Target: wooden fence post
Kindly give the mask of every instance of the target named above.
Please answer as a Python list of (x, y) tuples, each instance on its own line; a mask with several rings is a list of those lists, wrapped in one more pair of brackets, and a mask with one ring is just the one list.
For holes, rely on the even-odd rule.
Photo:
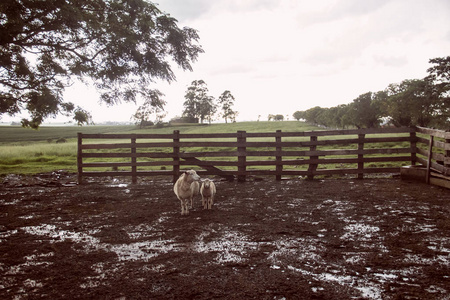
[(131, 165), (132, 179), (132, 184), (136, 184), (137, 182), (137, 169), (136, 162), (137, 164), (136, 149), (136, 135), (133, 134), (131, 138), (131, 161), (132, 167)]
[(282, 162), (282, 158), (281, 154), (282, 148), (281, 146), (277, 146), (281, 144), (281, 130), (277, 130), (276, 133), (276, 141), (277, 145), (276, 150), (277, 153), (276, 158), (276, 179), (277, 181), (281, 181), (282, 176), (281, 176), (283, 168)]
[[(417, 138), (416, 131), (410, 133), (410, 140), (411, 158), (411, 165), (415, 165), (417, 161), (417, 155), (416, 157), (417, 149)], [(416, 128), (415, 130), (417, 130)]]
[(364, 144), (365, 134), (358, 134), (358, 175), (358, 179), (363, 179), (364, 177), (364, 156), (362, 152), (363, 152), (364, 148)]
[(82, 134), (83, 133), (79, 132), (77, 134), (78, 139), (77, 146), (77, 165), (78, 179), (78, 183), (79, 185), (83, 184), (82, 175), (83, 171), (82, 164), (83, 163), (82, 156)]
[[(307, 171), (311, 173), (306, 177), (310, 180), (313, 180), (314, 178), (314, 173), (317, 169), (318, 165), (317, 163), (311, 164), (313, 163), (310, 163)], [(317, 136), (311, 136), (310, 138), (310, 142), (312, 142), (311, 146), (310, 147), (310, 151), (316, 151), (317, 149), (317, 144), (314, 142), (317, 142), (318, 138)], [(310, 156), (310, 160), (316, 160), (320, 157), (316, 156)]]
[(430, 183), (431, 169), (431, 165), (433, 152), (434, 136), (432, 135), (430, 135), (429, 146), (427, 162), (426, 177), (426, 183), (428, 184)]
[(178, 130), (174, 130), (173, 133), (173, 159), (174, 162), (173, 167), (173, 183), (174, 183), (178, 180), (180, 173), (180, 146), (179, 148), (180, 137), (179, 139), (180, 131)]
[(443, 175), (450, 175), (450, 169), (449, 171), (450, 165), (450, 132), (447, 131), (445, 135), (445, 146), (444, 163), (444, 167), (448, 169), (445, 169), (445, 174)]
[(246, 174), (245, 176), (246, 168), (246, 145), (245, 147), (246, 139), (246, 131), (239, 131), (237, 132), (238, 152), (238, 172), (242, 173), (245, 175), (240, 174), (237, 176), (238, 182), (245, 182), (246, 180)]

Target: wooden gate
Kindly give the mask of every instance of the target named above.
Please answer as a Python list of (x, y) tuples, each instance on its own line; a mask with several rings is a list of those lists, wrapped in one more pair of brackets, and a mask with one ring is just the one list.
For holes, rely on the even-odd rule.
[(107, 176), (129, 176), (135, 184), (138, 177), (153, 176), (172, 176), (173, 180), (177, 179), (182, 169), (195, 168), (200, 175), (221, 176), (229, 180), (236, 178), (240, 181), (245, 181), (248, 176), (273, 176), (279, 181), (284, 176), (304, 176), (309, 177), (353, 174), (358, 178), (363, 178), (365, 174), (382, 173), (399, 173), (401, 165), (415, 164), (422, 161), (416, 154), (424, 154), (416, 145), (421, 139), (416, 136), (417, 128), (385, 128), (378, 129), (335, 130), (300, 132), (284, 132), (280, 131), (261, 133), (239, 131), (235, 133), (195, 134), (183, 134), (178, 131), (168, 134), (78, 134), (78, 180), (81, 184), (84, 177)]

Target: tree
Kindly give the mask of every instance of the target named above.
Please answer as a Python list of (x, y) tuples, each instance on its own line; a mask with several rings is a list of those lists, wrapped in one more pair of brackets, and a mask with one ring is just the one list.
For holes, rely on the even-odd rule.
[(219, 96), (218, 100), (218, 104), (221, 105), (221, 109), (222, 111), (221, 115), (224, 119), (226, 124), (228, 119), (232, 120), (230, 121), (235, 121), (237, 113), (237, 112), (232, 110), (232, 108), (234, 104), (235, 99), (233, 95), (232, 95), (230, 91), (226, 90)]
[(440, 89), (437, 85), (433, 85), (428, 79), (415, 79), (413, 80), (405, 80), (398, 84), (391, 84), (386, 91), (388, 95), (386, 109), (389, 117), (393, 125), (398, 126), (428, 126), (434, 123), (438, 124), (444, 122), (448, 119), (450, 108), (448, 104), (448, 98), (440, 97), (441, 93)]
[(89, 115), (81, 108), (77, 108), (63, 99), (63, 90), (77, 79), (86, 82), (90, 79), (101, 94), (100, 99), (110, 105), (123, 101), (135, 102), (138, 97), (146, 98), (151, 92), (150, 85), (156, 78), (171, 82), (176, 78), (170, 66), (170, 58), (184, 70), (192, 70), (191, 65), (203, 51), (197, 43), (199, 37), (196, 30), (187, 27), (180, 29), (177, 24), (177, 20), (162, 12), (153, 3), (142, 0), (14, 0), (2, 0), (0, 5), (0, 114), (14, 115), (26, 110), (31, 117), (22, 121), (23, 126), (36, 128), (47, 118), (61, 113), (75, 115), (79, 123), (89, 122)]
[(202, 124), (205, 119), (211, 122), (214, 115), (217, 109), (214, 103), (214, 98), (208, 95), (208, 89), (206, 83), (202, 80), (196, 80), (191, 83), (191, 85), (187, 90), (185, 96), (186, 101), (183, 104), (185, 108), (183, 112), (183, 117), (191, 118), (195, 119), (199, 119)]
[(295, 111), (293, 115), (294, 119), (296, 119), (298, 122), (300, 119), (304, 119), (304, 112), (302, 111), (296, 111), (296, 113)]
[(318, 120), (318, 116), (321, 112), (323, 109), (322, 107), (316, 106), (305, 111), (304, 114), (304, 118), (307, 122), (312, 124), (317, 125), (319, 124)]
[(277, 114), (273, 117), (274, 121), (282, 121), (284, 120), (284, 116), (281, 114)]
[(435, 65), (427, 70), (431, 79), (442, 82), (448, 84), (450, 84), (450, 56), (446, 56), (448, 57), (430, 59), (429, 62)]
[[(159, 91), (151, 91), (151, 94), (149, 94), (145, 101), (137, 110), (133, 117), (139, 124), (140, 128), (144, 127), (148, 124), (152, 125), (155, 123), (159, 123), (165, 115), (164, 110), (164, 106), (167, 102), (160, 98), (165, 95)], [(155, 118), (155, 122), (151, 122), (151, 118), (153, 115)]]
[(359, 96), (358, 98), (354, 99), (350, 105), (348, 113), (351, 121), (356, 128), (374, 128), (379, 126), (380, 122), (381, 115), (381, 111), (377, 101), (375, 101), (376, 96), (372, 92), (368, 92)]

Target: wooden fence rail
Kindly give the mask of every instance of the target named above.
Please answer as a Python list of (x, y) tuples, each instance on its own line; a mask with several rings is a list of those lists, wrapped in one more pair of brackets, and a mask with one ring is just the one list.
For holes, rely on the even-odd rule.
[[(183, 134), (178, 131), (168, 134), (78, 134), (78, 180), (81, 184), (84, 177), (107, 176), (129, 176), (135, 184), (138, 177), (166, 175), (176, 180), (182, 168), (196, 168), (201, 175), (217, 175), (231, 180), (236, 177), (239, 181), (245, 181), (247, 176), (273, 176), (279, 181), (284, 176), (306, 176), (310, 178), (322, 175), (338, 175), (353, 174), (358, 178), (363, 178), (364, 174), (381, 173), (400, 173), (400, 165), (421, 163), (445, 174), (449, 174), (450, 156), (450, 133), (423, 128), (384, 128), (380, 129), (337, 130), (328, 131), (251, 133), (243, 131), (232, 133), (202, 134)], [(423, 145), (429, 145), (428, 149), (424, 149)]]
[(427, 167), (426, 178), (427, 183), (430, 183), (431, 170), (443, 176), (450, 176), (450, 132), (420, 127), (418, 126), (416, 130), (418, 134), (417, 141), (418, 145), (416, 162)]

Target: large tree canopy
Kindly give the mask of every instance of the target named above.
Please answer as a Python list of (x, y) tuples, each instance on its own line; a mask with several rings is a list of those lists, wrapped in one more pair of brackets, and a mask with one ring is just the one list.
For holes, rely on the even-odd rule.
[(31, 117), (22, 121), (23, 125), (37, 128), (45, 118), (61, 113), (73, 115), (78, 123), (88, 122), (87, 116), (82, 109), (64, 101), (62, 94), (65, 87), (71, 85), (76, 78), (83, 80), (90, 78), (101, 94), (101, 100), (111, 105), (123, 101), (136, 101), (137, 97), (150, 98), (156, 93), (151, 86), (155, 79), (173, 81), (175, 77), (170, 64), (171, 59), (184, 70), (192, 70), (191, 64), (203, 50), (197, 43), (199, 38), (197, 31), (191, 28), (179, 28), (176, 20), (158, 9), (155, 4), (142, 0), (1, 0), (0, 5), (0, 116), (5, 113), (14, 115), (22, 111), (28, 111)]

